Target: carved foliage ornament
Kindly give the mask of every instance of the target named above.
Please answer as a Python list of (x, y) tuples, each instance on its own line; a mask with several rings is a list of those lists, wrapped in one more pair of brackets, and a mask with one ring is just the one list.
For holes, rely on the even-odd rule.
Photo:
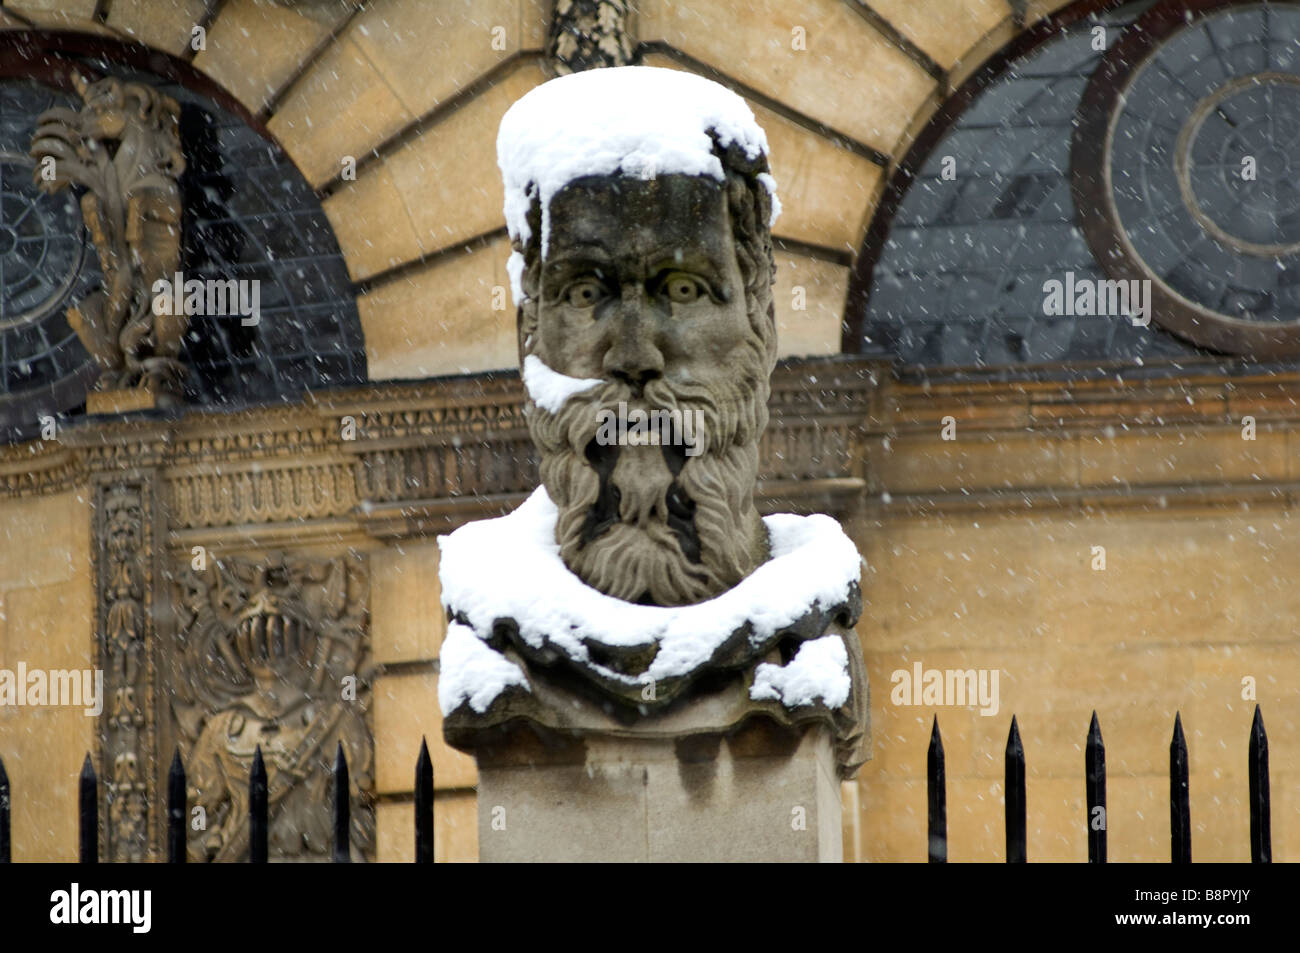
[(154, 664), (151, 648), (151, 572), (147, 555), (152, 545), (147, 484), (133, 482), (102, 485), (96, 496), (97, 541), (96, 552), (99, 617), (99, 659), (105, 674), (106, 707), (100, 729), (101, 761), (107, 773), (107, 809), (106, 844), (108, 858), (117, 862), (146, 860), (150, 850), (149, 784), (152, 776), (154, 720), (149, 702), (153, 692)]
[(152, 306), (154, 281), (171, 278), (179, 269), (182, 205), (178, 180), (185, 168), (179, 132), (179, 104), (148, 86), (111, 77), (92, 82), (76, 74), (72, 80), (85, 105), (79, 112), (60, 106), (41, 114), (30, 152), (37, 161), (35, 176), (40, 188), (51, 193), (70, 187), (79, 191), (82, 215), (98, 253), (105, 285), (68, 310), (68, 320), (101, 370), (97, 388), (106, 390), (143, 386), (165, 399), (178, 393), (185, 371), (178, 358), (186, 323), (185, 315), (155, 315)]
[(365, 715), (369, 702), (368, 650), (365, 636), (367, 576), (359, 559), (343, 557), (322, 561), (278, 554), (262, 560), (224, 559), (198, 571), (189, 564), (177, 580), (178, 641), (172, 675), (173, 709), (189, 774), (191, 804), (201, 809), (202, 829), (190, 831), (189, 853), (192, 860), (234, 861), (248, 856), (248, 777), (256, 749), (260, 747), (268, 774), (271, 854), (283, 859), (322, 860), (329, 857), (333, 758), (339, 741), (347, 754), (352, 788), (351, 841), (357, 859), (374, 856), (373, 745)]
[(634, 44), (630, 35), (629, 24), (630, 14), (627, 0), (556, 0), (549, 33), (548, 52), (553, 70), (561, 75), (599, 67), (625, 66), (632, 62)]

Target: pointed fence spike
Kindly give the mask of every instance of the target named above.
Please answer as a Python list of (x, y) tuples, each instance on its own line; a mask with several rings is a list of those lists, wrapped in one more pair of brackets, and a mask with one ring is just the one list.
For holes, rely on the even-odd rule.
[(11, 863), (10, 824), (10, 810), (11, 800), (9, 779), (2, 758), (0, 758), (0, 863)]
[(334, 768), (334, 830), (333, 863), (350, 863), (350, 796), (349, 773), (345, 752), (340, 739), (338, 743)]
[(79, 807), (80, 863), (98, 863), (98, 812), (97, 779), (90, 755), (87, 752), (79, 778)]
[(169, 863), (185, 863), (187, 859), (186, 840), (186, 826), (188, 807), (187, 801), (186, 776), (177, 746), (169, 769), (167, 787), (168, 792), (167, 811), (167, 850)]
[(1094, 709), (1092, 716), (1085, 746), (1086, 823), (1089, 863), (1107, 863), (1106, 775), (1105, 748), (1097, 714)]
[(423, 737), (417, 762), (415, 784), (415, 862), (420, 863), (434, 863), (434, 819), (433, 808), (434, 797), (433, 768), (426, 741)]
[(1260, 707), (1256, 704), (1249, 740), (1248, 761), (1250, 816), (1251, 858), (1253, 863), (1271, 863), (1271, 816), (1268, 742)]
[(268, 863), (268, 788), (267, 775), (261, 751), (258, 744), (250, 772), (249, 787), (249, 863)]
[(1170, 746), (1170, 787), (1171, 863), (1191, 863), (1191, 842), (1189, 788), (1189, 762), (1188, 751), (1179, 711), (1176, 715), (1173, 735)]
[(936, 715), (934, 719), (927, 757), (928, 844), (928, 860), (932, 863), (947, 863), (946, 784), (945, 757)]
[(1005, 755), (1005, 814), (1007, 863), (1025, 863), (1027, 859), (1026, 795), (1025, 786), (1025, 755), (1019, 732), (1017, 719), (1013, 714)]

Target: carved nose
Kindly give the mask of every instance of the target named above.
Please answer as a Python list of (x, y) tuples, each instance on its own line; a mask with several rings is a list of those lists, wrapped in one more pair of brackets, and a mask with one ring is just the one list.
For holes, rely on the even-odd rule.
[(610, 370), (610, 375), (615, 379), (627, 385), (639, 396), (647, 383), (662, 376), (660, 371), (648, 368), (644, 368), (640, 370), (626, 370), (618, 368)]
[(662, 376), (664, 368), (663, 356), (639, 321), (626, 322), (623, 330), (607, 352), (604, 361), (604, 369), (609, 376), (626, 384), (639, 396), (642, 389), (648, 382)]

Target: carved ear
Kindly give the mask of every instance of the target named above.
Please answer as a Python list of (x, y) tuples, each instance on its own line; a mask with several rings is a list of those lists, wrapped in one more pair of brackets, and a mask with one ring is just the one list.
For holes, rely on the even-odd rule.
[[(517, 346), (519, 362), (521, 366), (525, 357), (537, 349), (538, 297), (540, 289), (537, 285), (540, 279), (540, 211), (535, 216), (530, 212), (530, 226), (533, 230), (531, 242), (535, 247), (538, 258), (531, 267), (526, 264), (518, 280), (524, 297), (517, 305)], [(517, 240), (512, 243), (512, 251), (527, 261), (524, 243)]]
[(525, 341), (528, 337), (529, 332), (525, 332), (525, 322), (523, 305), (518, 308), (517, 315), (517, 344), (518, 364), (522, 367), (525, 358), (529, 352), (525, 347)]
[(517, 312), (517, 340), (519, 364), (522, 366), (524, 358), (528, 355), (535, 352), (538, 344), (537, 335), (538, 320), (537, 315), (537, 303), (535, 299), (530, 299), (520, 303)]

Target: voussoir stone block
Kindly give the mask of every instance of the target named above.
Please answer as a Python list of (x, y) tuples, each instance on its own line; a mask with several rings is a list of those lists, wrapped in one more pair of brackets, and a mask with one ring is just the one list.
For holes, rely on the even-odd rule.
[[(936, 81), (842, 0), (816, 0), (797, 9), (782, 0), (758, 0), (743, 7), (729, 4), (686, 5), (666, 0), (641, 4), (639, 23), (640, 39), (667, 43), (800, 112), (889, 155), (921, 107), (936, 89)], [(854, 95), (825, 95), (829, 89), (854, 90)]]

